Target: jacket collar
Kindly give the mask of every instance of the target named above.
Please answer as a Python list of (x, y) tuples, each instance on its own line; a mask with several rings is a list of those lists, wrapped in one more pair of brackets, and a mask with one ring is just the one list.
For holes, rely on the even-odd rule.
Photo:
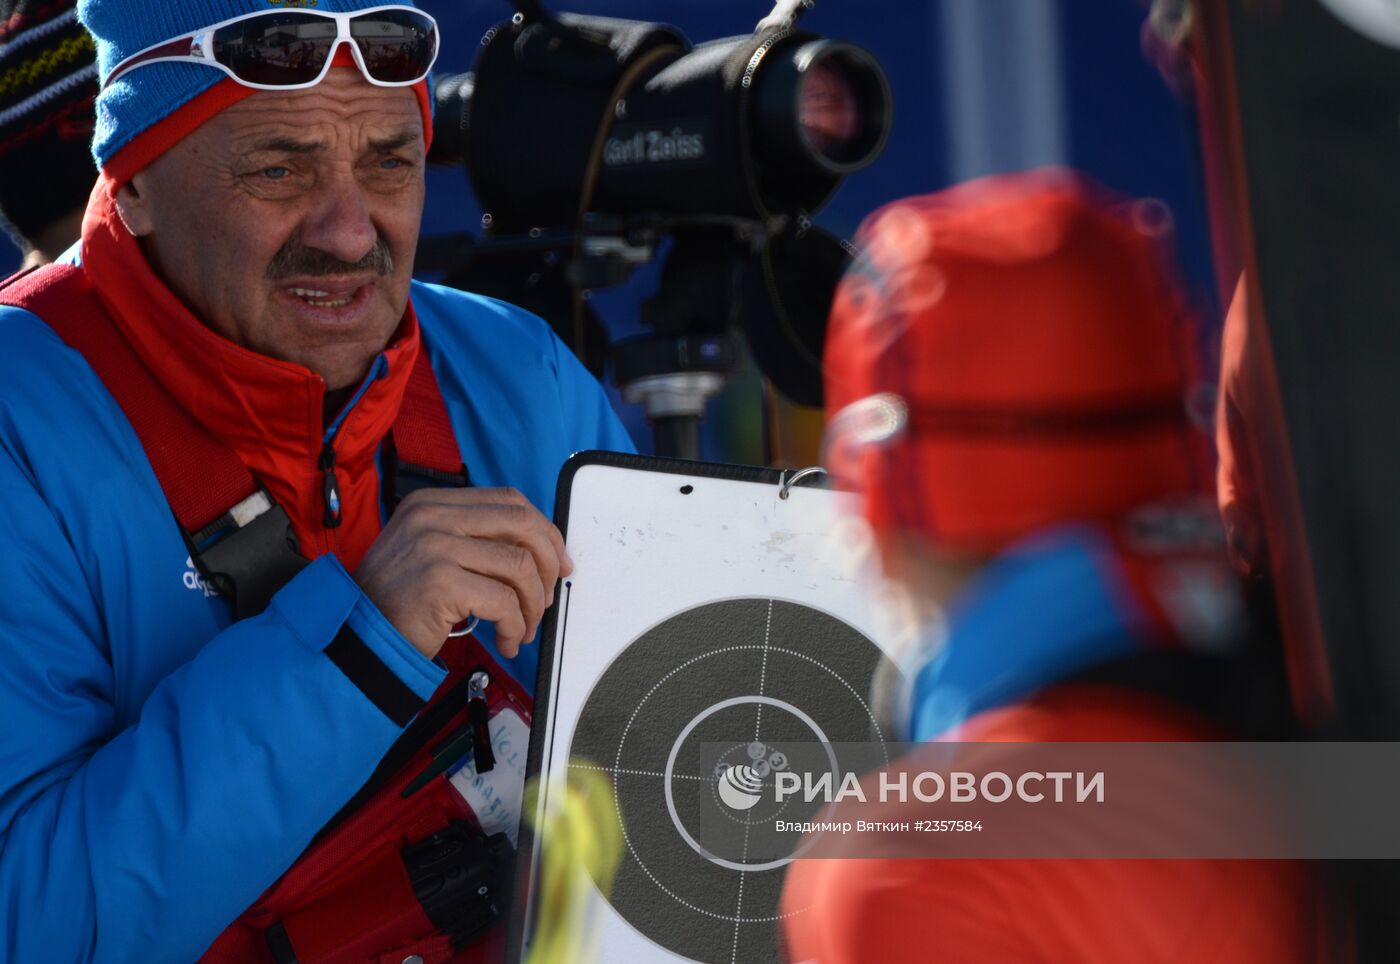
[(926, 740), (949, 732), (982, 711), (1017, 700), (1101, 662), (1130, 654), (1139, 644), (1148, 619), (1116, 564), (1110, 539), (1096, 527), (1085, 525), (1047, 531), (1014, 545), (987, 566), (948, 609), (946, 640), (911, 683), (911, 740)]
[(946, 612), (946, 635), (926, 641), (927, 661), (911, 682), (899, 713), (909, 723), (911, 740), (924, 740), (952, 733), (969, 718), (985, 710), (1013, 703), (1109, 662), (1156, 648), (1176, 648), (1218, 655), (1232, 653), (1244, 640), (1242, 603), (1217, 534), (1213, 507), (1189, 500), (1143, 507), (1117, 524), (1073, 523), (1042, 530), (1007, 548), (978, 574)]
[[(99, 298), (145, 365), (193, 417), (231, 448), (288, 511), (299, 531), (312, 529), (319, 514), (320, 478), (317, 463), (326, 439), (322, 405), (326, 386), (320, 376), (302, 366), (268, 357), (233, 343), (202, 324), (155, 274), (136, 239), (126, 230), (115, 209), (115, 186), (105, 177), (95, 187), (84, 222), (81, 252), (83, 268)], [(371, 375), (335, 423), (335, 461), (338, 468), (352, 474), (373, 466), (374, 454), (395, 420), (420, 346), (420, 329), (410, 304), (399, 328), (371, 369)]]

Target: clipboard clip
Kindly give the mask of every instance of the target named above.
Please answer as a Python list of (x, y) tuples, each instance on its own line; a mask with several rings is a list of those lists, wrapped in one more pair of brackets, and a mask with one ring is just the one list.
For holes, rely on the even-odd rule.
[(788, 500), (793, 486), (803, 479), (818, 474), (826, 474), (826, 469), (819, 466), (813, 466), (794, 471), (789, 479), (787, 470), (783, 470), (780, 476), (779, 489), (779, 499), (784, 501)]

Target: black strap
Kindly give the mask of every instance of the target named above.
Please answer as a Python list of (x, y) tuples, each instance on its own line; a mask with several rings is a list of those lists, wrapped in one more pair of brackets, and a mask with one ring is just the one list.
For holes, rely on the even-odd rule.
[(425, 488), (463, 488), (473, 486), (467, 465), (462, 464), (459, 472), (451, 473), (435, 468), (400, 460), (392, 433), (384, 439), (381, 449), (381, 499), (387, 515), (391, 516), (403, 499), (413, 492)]
[(264, 935), (275, 964), (298, 964), (297, 958), (284, 924), (279, 920), (265, 930)]
[(347, 626), (343, 627), (323, 652), (396, 726), (406, 727), (426, 704), (376, 656), (356, 633)]

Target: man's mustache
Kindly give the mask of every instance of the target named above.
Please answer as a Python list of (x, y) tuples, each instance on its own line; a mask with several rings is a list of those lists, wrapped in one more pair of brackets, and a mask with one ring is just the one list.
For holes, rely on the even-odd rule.
[(271, 281), (280, 281), (292, 278), (323, 277), (360, 274), (371, 272), (377, 275), (386, 275), (394, 270), (393, 259), (387, 244), (381, 236), (376, 239), (375, 245), (365, 257), (354, 263), (346, 262), (322, 250), (302, 245), (296, 238), (289, 239), (271, 260), (266, 271), (266, 278)]

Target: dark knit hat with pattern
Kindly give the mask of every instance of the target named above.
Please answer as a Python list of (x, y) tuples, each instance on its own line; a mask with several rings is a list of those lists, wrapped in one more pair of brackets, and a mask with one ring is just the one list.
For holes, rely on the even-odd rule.
[(83, 206), (98, 174), (89, 149), (94, 125), (94, 103), (98, 88), (94, 41), (78, 21), (73, 0), (0, 0), (0, 211), (21, 236), (32, 237), (50, 223)]

